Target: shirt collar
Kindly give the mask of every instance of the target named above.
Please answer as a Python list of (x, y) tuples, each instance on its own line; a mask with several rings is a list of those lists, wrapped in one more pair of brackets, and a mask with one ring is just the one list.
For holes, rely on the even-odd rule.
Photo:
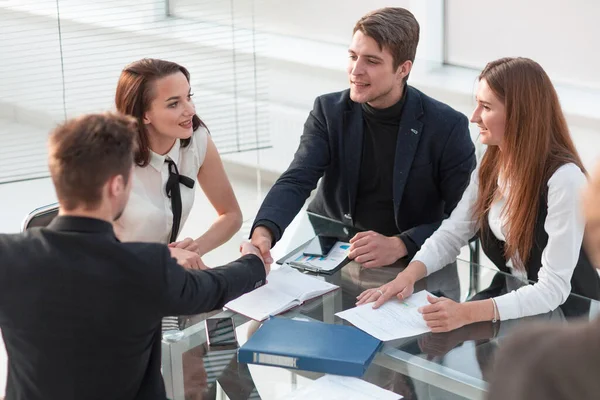
[(47, 228), (52, 230), (59, 231), (90, 233), (101, 233), (114, 235), (113, 225), (107, 221), (99, 219), (86, 217), (62, 215), (59, 215), (53, 219)]
[(161, 171), (164, 166), (165, 160), (168, 156), (176, 165), (179, 161), (179, 151), (181, 146), (180, 139), (176, 139), (174, 144), (167, 154), (163, 155), (158, 154), (149, 149), (150, 158), (149, 163), (152, 167), (158, 171)]

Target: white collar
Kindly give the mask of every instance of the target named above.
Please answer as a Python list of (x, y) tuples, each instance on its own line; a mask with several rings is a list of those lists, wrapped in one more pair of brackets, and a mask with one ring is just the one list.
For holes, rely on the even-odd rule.
[(181, 146), (180, 139), (176, 139), (174, 144), (167, 154), (163, 155), (158, 154), (149, 149), (149, 156), (150, 154), (149, 164), (158, 171), (161, 171), (167, 158), (171, 159), (176, 165), (179, 160), (179, 151)]

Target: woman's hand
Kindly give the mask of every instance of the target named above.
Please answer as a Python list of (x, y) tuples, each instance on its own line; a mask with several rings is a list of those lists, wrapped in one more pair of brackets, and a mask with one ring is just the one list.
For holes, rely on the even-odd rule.
[(469, 319), (465, 309), (465, 304), (456, 302), (447, 298), (441, 297), (439, 298), (427, 295), (427, 299), (431, 304), (419, 308), (419, 312), (423, 315), (423, 318), (432, 332), (436, 333), (441, 332), (448, 332), (474, 322)]
[(197, 253), (187, 250), (181, 248), (173, 247), (169, 247), (170, 252), (172, 257), (176, 259), (179, 264), (184, 267), (189, 269), (204, 270), (210, 269), (202, 262), (201, 257)]
[(181, 241), (169, 243), (171, 244), (167, 245), (171, 248), (175, 248), (182, 249), (199, 254), (199, 247), (197, 242), (191, 238), (187, 237)]
[(375, 301), (373, 308), (378, 308), (387, 301), (395, 297), (401, 300), (408, 298), (414, 292), (414, 280), (407, 274), (401, 271), (394, 280), (377, 288), (369, 289), (363, 292), (358, 296), (356, 305), (366, 304)]
[(450, 351), (467, 340), (463, 336), (461, 329), (456, 329), (458, 330), (442, 333), (430, 333), (419, 338), (418, 343), (419, 347), (423, 353), (427, 354), (428, 358), (439, 357), (446, 355)]

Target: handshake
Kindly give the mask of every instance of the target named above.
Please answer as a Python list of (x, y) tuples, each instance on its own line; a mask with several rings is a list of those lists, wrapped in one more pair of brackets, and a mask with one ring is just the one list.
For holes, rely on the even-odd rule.
[(243, 257), (244, 256), (250, 254), (252, 254), (256, 256), (263, 262), (265, 269), (266, 275), (268, 275), (270, 271), (270, 267), (271, 263), (266, 263), (264, 258), (259, 249), (249, 242), (243, 242), (240, 246), (240, 251)]
[[(202, 261), (199, 249), (195, 241), (190, 238), (187, 238), (179, 242), (175, 242), (168, 245), (172, 257), (176, 259), (179, 264), (185, 268), (189, 269), (204, 270), (211, 269)], [(260, 249), (249, 242), (243, 242), (240, 246), (240, 251), (242, 255), (252, 254), (257, 256), (264, 265), (267, 276), (270, 271), (270, 266), (272, 262), (270, 255), (266, 258), (261, 253)]]

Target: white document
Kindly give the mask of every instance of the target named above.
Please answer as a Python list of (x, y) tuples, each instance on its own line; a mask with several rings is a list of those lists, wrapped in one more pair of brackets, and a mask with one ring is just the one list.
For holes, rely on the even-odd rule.
[(432, 295), (423, 289), (422, 291), (415, 293), (405, 300), (401, 301), (396, 298), (385, 303), (379, 309), (372, 309), (373, 303), (364, 304), (335, 314), (348, 321), (360, 329), (380, 340), (385, 341), (414, 336), (430, 331), (421, 314), (417, 311), (419, 307), (428, 305), (427, 295)]
[(304, 249), (300, 250), (288, 258), (284, 261), (290, 265), (297, 264), (301, 266), (305, 266), (315, 270), (329, 271), (334, 269), (343, 262), (349, 252), (350, 244), (345, 242), (338, 242), (334, 246), (326, 257), (308, 256), (303, 254)]
[(333, 375), (326, 375), (311, 383), (307, 386), (291, 393), (282, 398), (288, 400), (366, 400), (395, 400), (402, 399), (403, 396), (381, 388), (377, 386), (354, 377), (350, 377)]
[(227, 303), (224, 307), (258, 321), (266, 320), (269, 316), (279, 314), (303, 303), (306, 301), (324, 294), (339, 287), (314, 277), (310, 276), (288, 266), (284, 265), (270, 273), (267, 278), (267, 284), (251, 292), (245, 294), (238, 298)]

